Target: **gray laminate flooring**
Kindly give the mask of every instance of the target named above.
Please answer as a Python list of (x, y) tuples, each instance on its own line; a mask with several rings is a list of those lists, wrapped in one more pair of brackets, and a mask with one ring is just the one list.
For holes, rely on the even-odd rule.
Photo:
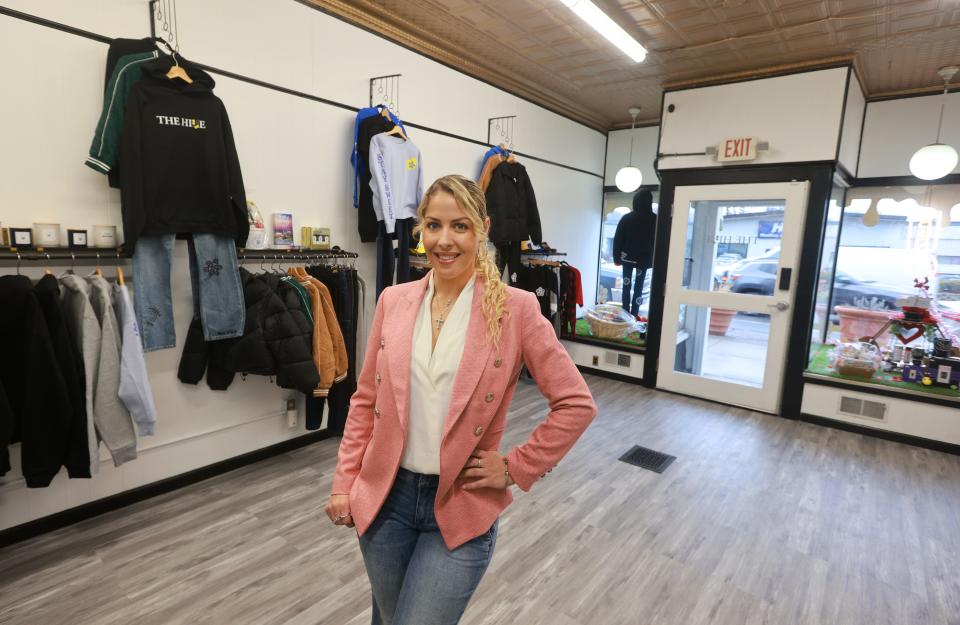
[[(960, 458), (949, 455), (590, 377), (599, 417), (567, 458), (529, 493), (521, 493), (503, 516), (494, 560), (462, 622), (466, 625), (762, 624), (803, 625), (960, 624)], [(162, 624), (183, 623), (367, 625), (370, 618), (368, 587), (353, 531), (333, 527), (322, 514), (339, 440), (328, 440), (0, 551), (0, 624)], [(502, 450), (524, 441), (547, 408), (534, 385), (522, 382), (514, 400)], [(615, 460), (634, 443), (674, 454), (679, 458), (662, 476)]]

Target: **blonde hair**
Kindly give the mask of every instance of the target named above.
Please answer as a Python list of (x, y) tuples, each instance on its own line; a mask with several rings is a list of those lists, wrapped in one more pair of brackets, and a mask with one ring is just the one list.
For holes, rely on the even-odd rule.
[(482, 310), (487, 324), (488, 336), (494, 344), (499, 347), (501, 332), (500, 322), (505, 315), (506, 289), (491, 252), (485, 227), (487, 216), (486, 202), (484, 194), (475, 182), (461, 175), (448, 175), (435, 180), (427, 190), (417, 210), (417, 224), (414, 229), (414, 236), (418, 237), (422, 232), (426, 209), (433, 195), (441, 191), (451, 194), (469, 219), (478, 240), (478, 252), (475, 263), (476, 276), (483, 281), (485, 286), (482, 304)]

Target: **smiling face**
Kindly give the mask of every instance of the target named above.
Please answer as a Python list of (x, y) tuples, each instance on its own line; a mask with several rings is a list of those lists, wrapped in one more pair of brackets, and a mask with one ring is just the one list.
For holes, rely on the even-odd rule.
[[(478, 215), (472, 218), (458, 203), (452, 194), (443, 190), (439, 190), (431, 195), (423, 215), (422, 226), (423, 243), (430, 263), (434, 269), (436, 278), (444, 281), (465, 282), (476, 269), (477, 252), (481, 241)], [(488, 217), (481, 232), (490, 229)]]

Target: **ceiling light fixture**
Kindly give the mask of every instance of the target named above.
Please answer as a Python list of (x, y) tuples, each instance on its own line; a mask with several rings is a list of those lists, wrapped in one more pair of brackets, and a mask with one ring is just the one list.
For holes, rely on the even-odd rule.
[(616, 173), (615, 180), (615, 184), (620, 191), (628, 193), (636, 191), (642, 185), (642, 172), (636, 167), (632, 165), (634, 130), (636, 119), (641, 111), (639, 107), (633, 107), (627, 110), (632, 117), (630, 141), (630, 153), (628, 165), (623, 167)]
[(647, 53), (646, 49), (591, 1), (587, 0), (560, 0), (571, 10), (599, 33), (625, 53), (635, 62), (642, 62), (645, 58)]
[(957, 66), (948, 66), (940, 69), (938, 73), (944, 81), (944, 91), (938, 126), (936, 142), (921, 148), (914, 153), (909, 162), (909, 168), (912, 174), (918, 178), (925, 180), (936, 180), (943, 177), (952, 172), (958, 163), (958, 153), (952, 146), (940, 143), (940, 137), (949, 84), (954, 75), (960, 70)]

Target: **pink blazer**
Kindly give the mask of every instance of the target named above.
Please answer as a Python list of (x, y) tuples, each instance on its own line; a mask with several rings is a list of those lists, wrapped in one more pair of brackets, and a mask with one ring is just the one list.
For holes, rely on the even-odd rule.
[[(596, 415), (596, 408), (587, 385), (541, 311), (535, 295), (509, 286), (499, 352), (486, 337), (486, 322), (481, 309), (484, 284), (479, 278), (475, 283), (472, 310), (462, 359), (456, 379), (440, 446), (440, 472), (435, 511), (437, 522), (447, 548), (452, 549), (487, 531), (497, 517), (513, 501), (510, 489), (463, 490), (459, 473), (474, 449), (498, 450), (510, 402), (518, 382), (521, 366), (524, 362), (549, 402), (550, 412), (525, 443), (507, 452), (509, 471), (519, 487), (526, 491), (562, 459)], [(349, 494), (354, 523), (360, 536), (369, 528), (387, 497), (399, 468), (409, 416), (410, 365), (414, 324), (429, 281), (424, 279), (391, 287), (383, 291), (377, 306), (356, 393), (352, 397), (332, 486), (333, 494)]]

